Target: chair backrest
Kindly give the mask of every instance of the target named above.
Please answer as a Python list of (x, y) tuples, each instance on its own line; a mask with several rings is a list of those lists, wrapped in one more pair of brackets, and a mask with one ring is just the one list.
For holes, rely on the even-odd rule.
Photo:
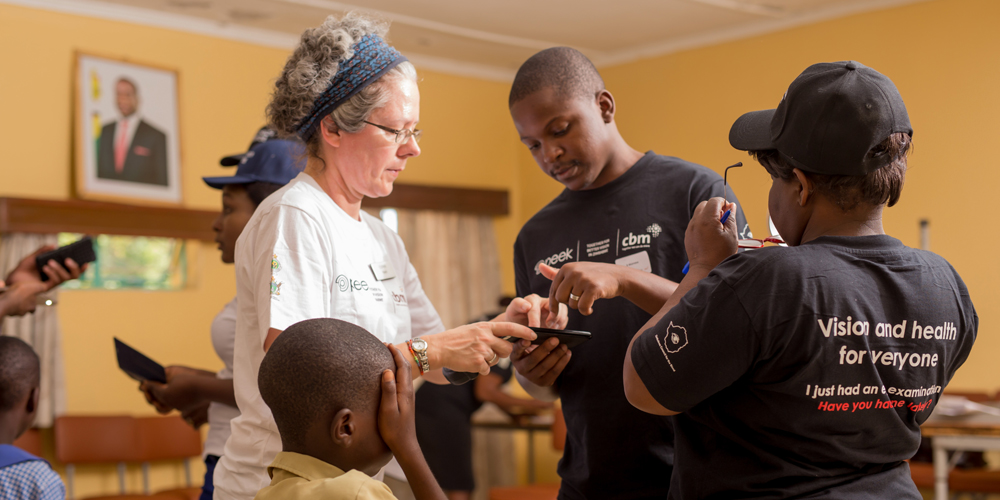
[(42, 456), (43, 450), (40, 430), (33, 428), (29, 428), (25, 433), (13, 442), (13, 445), (27, 452), (40, 457)]
[(563, 451), (565, 446), (567, 431), (565, 420), (561, 408), (557, 408), (554, 414), (554, 418), (551, 430), (553, 441), (553, 448), (558, 451)]
[(54, 428), (56, 457), (58, 461), (67, 464), (131, 462), (139, 461), (138, 437), (134, 418), (129, 416), (64, 416), (56, 419)]
[(140, 461), (146, 462), (150, 461), (184, 459), (202, 455), (202, 446), (200, 433), (185, 423), (181, 417), (174, 415), (166, 417), (135, 417), (135, 424), (139, 435)]

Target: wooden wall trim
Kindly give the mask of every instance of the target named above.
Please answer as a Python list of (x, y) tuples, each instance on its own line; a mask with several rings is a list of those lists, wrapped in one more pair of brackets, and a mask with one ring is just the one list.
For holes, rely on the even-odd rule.
[(141, 206), (113, 203), (78, 200), (56, 200), (13, 198), (0, 198), (0, 232), (48, 233), (69, 232), (92, 234), (104, 234), (167, 237), (213, 241), (215, 237), (211, 227), (219, 212), (161, 207)]
[[(211, 227), (219, 212), (165, 207), (144, 206), (80, 200), (56, 200), (0, 197), (0, 233), (18, 232), (51, 234), (61, 232), (166, 237), (214, 241), (215, 235)], [(403, 209), (453, 211), (483, 215), (500, 216), (509, 214), (509, 199), (507, 191), (396, 184), (390, 197), (364, 200), (363, 206), (373, 208), (390, 207)]]
[(404, 184), (395, 184), (393, 191), (389, 196), (382, 198), (367, 198), (362, 202), (363, 207), (374, 208), (388, 207), (405, 209), (451, 211), (481, 215), (502, 216), (509, 214), (509, 198), (507, 190), (474, 189)]

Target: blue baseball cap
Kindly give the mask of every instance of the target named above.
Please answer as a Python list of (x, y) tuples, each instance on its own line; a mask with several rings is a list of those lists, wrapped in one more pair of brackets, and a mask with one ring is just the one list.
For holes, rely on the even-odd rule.
[[(247, 150), (248, 151), (258, 144), (271, 140), (277, 139), (277, 133), (266, 125), (258, 130)], [(246, 153), (240, 153), (221, 158), (220, 165), (225, 166), (235, 166), (240, 164)]]
[(206, 184), (214, 189), (222, 189), (224, 185), (237, 184), (246, 184), (254, 182), (267, 182), (285, 185), (305, 169), (305, 149), (301, 143), (287, 140), (273, 139), (253, 145), (249, 151), (243, 155), (234, 176), (216, 177), (202, 177)]

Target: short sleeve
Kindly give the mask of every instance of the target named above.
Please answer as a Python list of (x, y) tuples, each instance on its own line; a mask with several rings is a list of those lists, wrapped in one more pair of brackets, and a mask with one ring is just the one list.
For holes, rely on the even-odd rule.
[[(259, 324), (282, 331), (295, 323), (308, 319), (331, 316), (330, 310), (334, 265), (333, 251), (324, 230), (314, 218), (300, 209), (279, 205), (262, 219), (257, 232), (252, 273)], [(263, 328), (261, 342), (266, 337), (267, 329)]]
[(524, 250), (519, 237), (515, 242), (514, 253), (515, 283), (515, 288), (517, 296), (522, 297), (531, 293), (529, 280), (524, 257)]
[(371, 479), (364, 482), (358, 492), (356, 500), (396, 500), (396, 497), (392, 493), (391, 489), (384, 483), (377, 480)]
[(423, 289), (416, 271), (414, 267), (407, 258), (405, 264), (404, 285), (410, 312), (412, 336), (416, 337), (444, 331), (445, 327), (439, 315)]
[(676, 412), (686, 411), (741, 378), (754, 363), (759, 345), (749, 317), (729, 284), (722, 280), (717, 272), (713, 272), (693, 289), (653, 327), (646, 330), (636, 339), (631, 352), (632, 363), (648, 391), (663, 407)]

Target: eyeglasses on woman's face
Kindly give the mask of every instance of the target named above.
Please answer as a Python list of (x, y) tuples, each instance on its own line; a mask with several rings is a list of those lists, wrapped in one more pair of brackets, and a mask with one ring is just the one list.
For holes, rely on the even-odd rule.
[[(764, 247), (766, 243), (771, 243), (780, 245), (784, 245), (785, 243), (781, 238), (772, 236), (760, 239), (750, 238), (738, 239), (738, 248), (746, 248), (751, 249)], [(728, 169), (741, 167), (744, 165), (740, 162), (728, 167), (724, 171), (724, 199), (726, 199), (728, 204)], [(772, 233), (776, 232), (772, 228)]]
[(408, 143), (411, 137), (417, 142), (419, 143), (423, 131), (418, 129), (404, 129), (400, 130), (394, 129), (365, 120), (364, 123), (374, 126), (390, 134), (393, 134), (393, 142), (398, 145), (400, 145)]

